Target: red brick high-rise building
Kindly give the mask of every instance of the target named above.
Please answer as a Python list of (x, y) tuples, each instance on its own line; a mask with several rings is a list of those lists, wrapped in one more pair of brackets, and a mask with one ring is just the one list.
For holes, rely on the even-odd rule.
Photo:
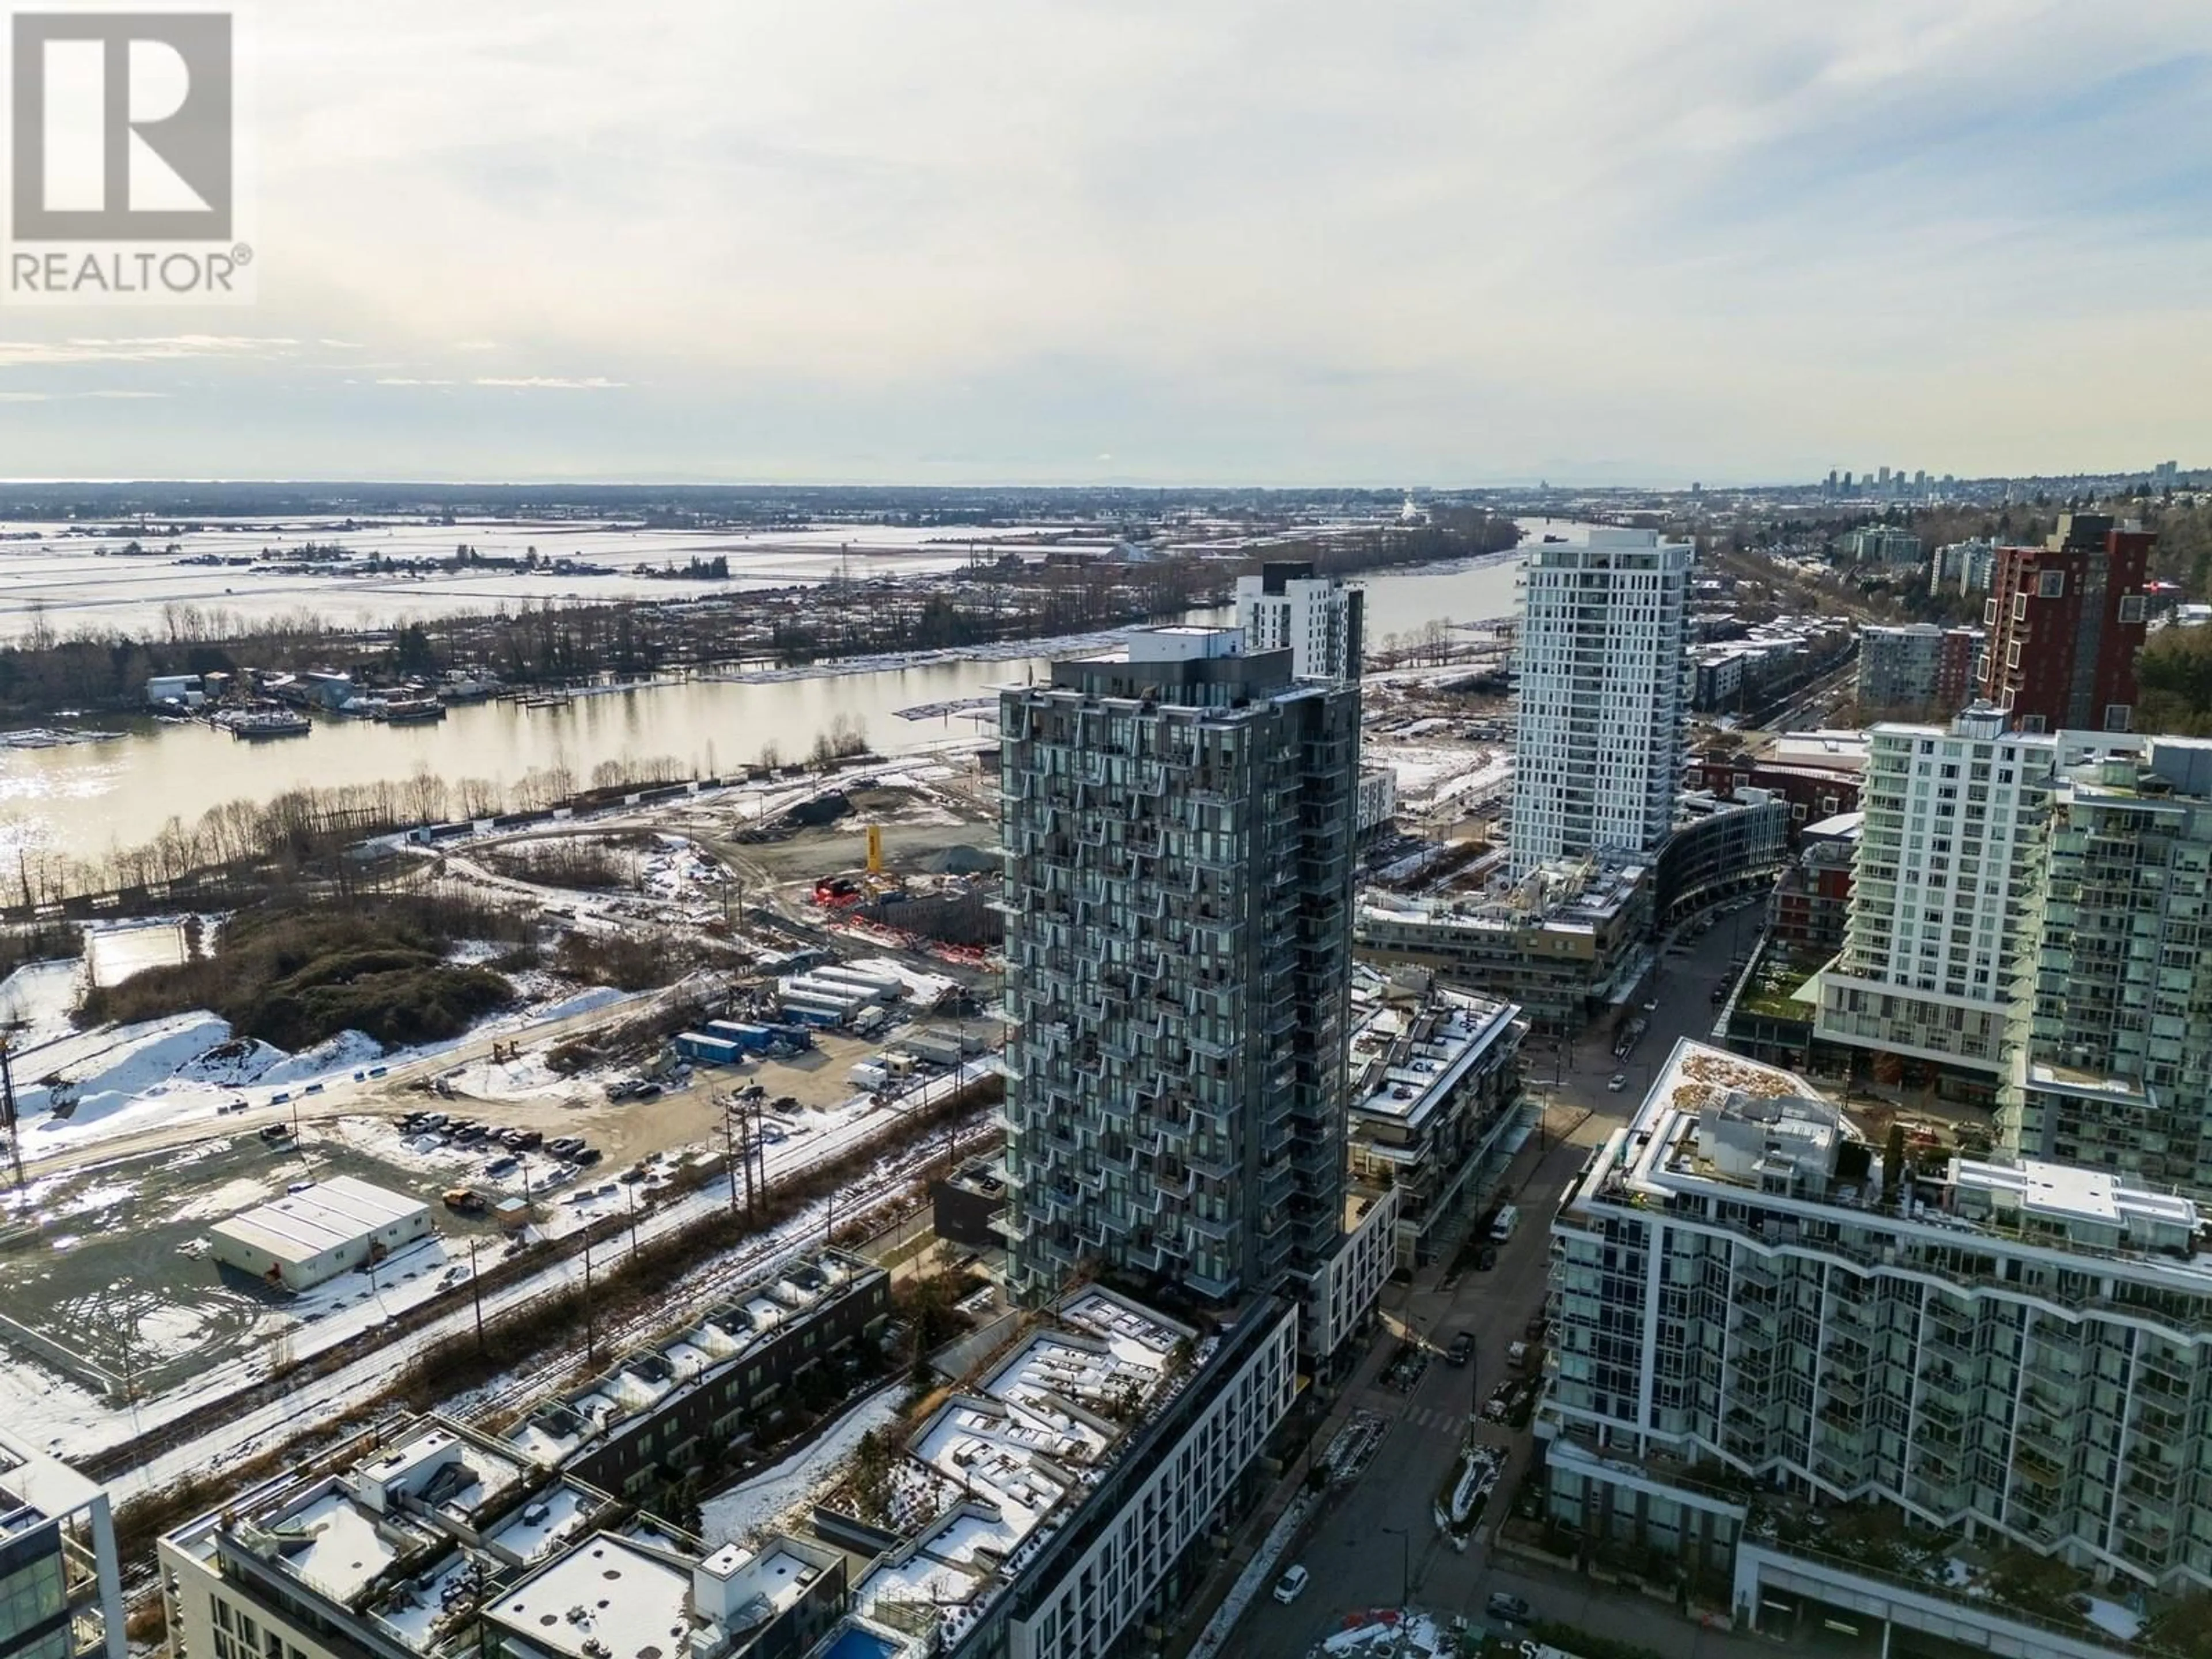
[(1979, 690), (1982, 696), (2006, 710), (2014, 730), (2131, 730), (2136, 693), (2136, 659), (2145, 636), (2145, 572), (2155, 535), (2133, 527), (2116, 527), (2110, 516), (2068, 513), (2042, 548), (2006, 547), (1996, 550), (1985, 616), (1989, 636)]

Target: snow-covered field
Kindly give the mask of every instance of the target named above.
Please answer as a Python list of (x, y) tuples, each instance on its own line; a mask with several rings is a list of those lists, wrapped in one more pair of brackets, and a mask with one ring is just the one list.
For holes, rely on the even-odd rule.
[(1362, 763), (1370, 765), (1388, 765), (1395, 770), (1400, 802), (1407, 808), (1429, 811), (1451, 801), (1473, 802), (1486, 793), (1505, 787), (1513, 775), (1510, 751), (1491, 744), (1454, 744), (1370, 738), (1363, 745)]
[[(232, 528), (219, 522), (176, 538), (136, 537), (155, 551), (124, 554), (133, 535), (85, 535), (82, 525), (0, 522), (0, 573), (8, 577), (0, 600), (0, 638), (14, 637), (29, 626), (34, 604), (82, 617), (103, 629), (137, 634), (159, 627), (173, 605), (224, 613), (251, 623), (308, 608), (337, 626), (385, 627), (402, 619), (486, 611), (504, 605), (691, 598), (823, 581), (842, 574), (857, 579), (951, 571), (967, 562), (969, 543), (987, 548), (1001, 538), (1027, 538), (1036, 527), (958, 534), (937, 529), (863, 525), (759, 532), (629, 528), (569, 520), (392, 523), (349, 531), (343, 520), (308, 518)], [(535, 571), (474, 567), (415, 574), (368, 572), (368, 560), (447, 561), (464, 544), (489, 559), (524, 559), (533, 548), (546, 566)], [(721, 581), (644, 576), (641, 568), (716, 556), (727, 558), (732, 577)], [(351, 559), (307, 569), (282, 559), (260, 562), (263, 550), (295, 552), (309, 541), (340, 546)], [(605, 574), (550, 568), (562, 559), (604, 568)]]

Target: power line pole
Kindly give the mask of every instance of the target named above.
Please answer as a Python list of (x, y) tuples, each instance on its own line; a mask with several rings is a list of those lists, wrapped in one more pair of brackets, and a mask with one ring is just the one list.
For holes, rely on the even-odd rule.
[(12, 1079), (11, 1054), (12, 1037), (0, 1037), (0, 1129), (4, 1129), (8, 1137), (14, 1187), (20, 1191), (24, 1179), (21, 1151), (18, 1109)]
[(731, 1211), (733, 1217), (738, 1213), (738, 1160), (739, 1150), (739, 1136), (734, 1121), (737, 1103), (733, 1097), (718, 1096), (716, 1099), (720, 1109), (726, 1146), (726, 1173), (730, 1184)]
[(474, 1303), (476, 1341), (478, 1353), (483, 1354), (484, 1346), (480, 1279), (477, 1274), (477, 1262), (478, 1240), (471, 1236), (469, 1244), (471, 1288)]
[(584, 1255), (584, 1309), (586, 1316), (587, 1344), (586, 1356), (587, 1364), (596, 1359), (596, 1334), (592, 1280), (592, 1242), (587, 1227)]

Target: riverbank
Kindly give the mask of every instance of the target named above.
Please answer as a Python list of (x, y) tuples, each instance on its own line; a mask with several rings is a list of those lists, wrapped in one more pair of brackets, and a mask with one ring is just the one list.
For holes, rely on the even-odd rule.
[[(783, 761), (800, 759), (832, 728), (854, 732), (886, 756), (986, 744), (991, 734), (969, 717), (1001, 684), (1048, 676), (1053, 658), (1110, 647), (1121, 628), (977, 646), (902, 651), (777, 667), (713, 671), (597, 686), (556, 708), (531, 708), (513, 701), (454, 705), (442, 721), (421, 725), (319, 720), (310, 737), (277, 744), (243, 744), (201, 724), (161, 725), (138, 716), (107, 742), (0, 751), (0, 869), (60, 854), (82, 859), (153, 842), (173, 820), (189, 825), (218, 805), (264, 803), (306, 788), (404, 792), (427, 775), (472, 799), (513, 802), (532, 775), (585, 783), (604, 765), (632, 775), (714, 776), (760, 760), (771, 747)], [(1516, 556), (1510, 553), (1364, 577), (1370, 641), (1442, 620), (1475, 621), (1511, 615), (1516, 605)], [(1220, 622), (1224, 610), (1211, 606), (1176, 614), (1187, 621)]]

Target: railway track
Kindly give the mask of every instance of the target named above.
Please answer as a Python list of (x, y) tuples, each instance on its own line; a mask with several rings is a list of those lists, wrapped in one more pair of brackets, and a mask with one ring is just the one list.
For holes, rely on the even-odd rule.
[[(468, 1330), (475, 1316), (474, 1291), (482, 1290), (483, 1319), (506, 1318), (580, 1282), (587, 1250), (593, 1267), (612, 1270), (638, 1245), (720, 1212), (727, 1201), (719, 1176), (705, 1186), (630, 1216), (611, 1218), (556, 1243), (557, 1256), (522, 1259), (511, 1279), (489, 1270), (482, 1283), (422, 1305), (422, 1316), (401, 1328), (367, 1332), (318, 1357), (319, 1370), (258, 1381), (82, 1461), (86, 1474), (108, 1483), (119, 1499), (161, 1488), (188, 1474), (204, 1480), (360, 1409), (398, 1382), (427, 1346)], [(934, 1130), (918, 1135), (904, 1115), (864, 1128), (865, 1120), (769, 1161), (765, 1192), (770, 1194), (827, 1161), (879, 1148), (878, 1164), (836, 1200), (839, 1220), (879, 1210), (945, 1152)], [(825, 1200), (693, 1269), (678, 1280), (684, 1302), (697, 1303), (772, 1267), (780, 1256), (811, 1248), (828, 1216)], [(665, 1304), (608, 1329), (594, 1346), (618, 1349), (666, 1328), (671, 1318)], [(573, 1361), (549, 1355), (495, 1399), (468, 1407), (471, 1413), (509, 1407), (541, 1387), (548, 1370)], [(959, 1121), (970, 1126), (989, 1110), (980, 1108)]]

